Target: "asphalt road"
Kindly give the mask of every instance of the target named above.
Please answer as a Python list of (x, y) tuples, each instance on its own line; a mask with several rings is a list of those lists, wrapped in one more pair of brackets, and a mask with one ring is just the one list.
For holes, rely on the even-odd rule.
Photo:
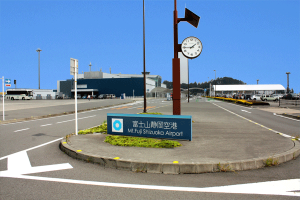
[[(12, 101), (10, 100), (5, 100), (4, 105), (5, 103), (5, 120), (10, 120), (28, 118), (34, 118), (42, 116), (50, 116), (54, 114), (62, 114), (76, 111), (75, 110), (75, 103), (74, 105), (75, 99), (60, 99), (58, 100), (31, 100), (27, 101), (17, 100)], [(91, 99), (90, 101), (86, 99), (78, 99), (78, 111), (81, 110), (93, 109), (112, 105), (116, 105), (124, 103), (133, 102), (133, 99), (124, 99), (126, 100), (118, 99)], [(1, 100), (0, 105), (0, 121), (3, 117), (3, 104)]]
[[(300, 162), (299, 158), (277, 166), (255, 170), (222, 173), (190, 174), (171, 175), (140, 173), (111, 169), (73, 159), (59, 150), (58, 145), (61, 138), (70, 133), (74, 132), (74, 114), (23, 122), (0, 125), (0, 195), (0, 199), (300, 199), (290, 194), (300, 195), (299, 170)], [(200, 104), (208, 104), (217, 108), (213, 111), (217, 115), (225, 110), (230, 116), (234, 113), (248, 118), (278, 132), (293, 135), (299, 135), (299, 121), (284, 118), (276, 116), (272, 113), (255, 109), (251, 109), (224, 102), (207, 102), (204, 98), (199, 101), (191, 100), (190, 107)], [(107, 113), (138, 113), (143, 111), (143, 101), (134, 103), (78, 113), (78, 119), (79, 129), (84, 129), (98, 125), (104, 121)], [(149, 112), (162, 112), (166, 114), (172, 113), (172, 102), (158, 100), (149, 100), (147, 105)], [(8, 159), (15, 161), (11, 167), (14, 178), (1, 176), (7, 168)], [(31, 165), (35, 173), (31, 172), (27, 175), (18, 175), (17, 171), (22, 171), (22, 165)], [(292, 193), (286, 193), (277, 194), (280, 189), (293, 184)], [(204, 188), (203, 192), (188, 192), (194, 188)], [(260, 191), (270, 190), (270, 195), (261, 195)], [(48, 168), (37, 168), (40, 166), (48, 166)], [(181, 114), (188, 114), (183, 109)], [(59, 164), (67, 163), (63, 167)], [(293, 179), (298, 179), (294, 184)], [(186, 100), (181, 103), (186, 104)], [(152, 186), (160, 186), (156, 188)]]

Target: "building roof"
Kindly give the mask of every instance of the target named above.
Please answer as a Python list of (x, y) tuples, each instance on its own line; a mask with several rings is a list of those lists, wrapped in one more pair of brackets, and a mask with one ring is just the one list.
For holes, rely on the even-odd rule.
[(165, 88), (159, 87), (157, 87), (153, 89), (149, 92), (153, 93), (158, 92), (167, 93), (171, 93), (172, 91), (172, 89)]
[[(266, 91), (283, 90), (287, 90), (280, 84), (264, 84), (250, 85), (246, 85), (243, 84), (239, 85), (216, 85), (216, 91)], [(215, 85), (213, 85), (214, 90), (215, 89)]]

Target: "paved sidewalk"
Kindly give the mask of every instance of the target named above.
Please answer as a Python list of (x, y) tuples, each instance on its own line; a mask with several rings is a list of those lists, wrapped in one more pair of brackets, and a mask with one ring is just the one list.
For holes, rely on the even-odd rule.
[[(192, 103), (182, 103), (183, 115), (192, 115), (193, 125), (192, 141), (180, 141), (182, 147), (164, 149), (113, 146), (104, 142), (106, 135), (99, 134), (71, 136), (66, 143), (65, 139), (61, 141), (61, 149), (74, 158), (89, 161), (87, 162), (97, 163), (105, 167), (121, 169), (133, 171), (141, 171), (151, 173), (177, 174), (182, 173), (198, 173), (222, 171), (245, 170), (261, 168), (265, 166), (265, 161), (270, 158), (279, 163), (285, 162), (297, 157), (300, 153), (300, 145), (298, 141), (292, 141), (291, 138), (287, 138), (261, 127), (221, 109), (210, 102)], [(164, 114), (172, 114), (172, 106), (151, 110), (151, 112), (161, 112)]]

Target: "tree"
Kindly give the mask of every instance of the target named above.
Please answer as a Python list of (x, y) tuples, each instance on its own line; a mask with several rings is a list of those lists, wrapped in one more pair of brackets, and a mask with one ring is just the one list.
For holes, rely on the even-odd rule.
[[(243, 81), (231, 78), (232, 77), (224, 77), (222, 78), (217, 78), (216, 80), (212, 80), (208, 82), (196, 83), (198, 82), (190, 83), (189, 86), (191, 88), (201, 88), (206, 89), (204, 88), (209, 88), (211, 82), (211, 85), (223, 85), (240, 84), (247, 84), (243, 82)], [(166, 84), (168, 89), (172, 89), (173, 87), (173, 83), (166, 80), (162, 83), (165, 84)], [(181, 88), (186, 89), (188, 88), (188, 84), (184, 83), (182, 85), (181, 83)]]

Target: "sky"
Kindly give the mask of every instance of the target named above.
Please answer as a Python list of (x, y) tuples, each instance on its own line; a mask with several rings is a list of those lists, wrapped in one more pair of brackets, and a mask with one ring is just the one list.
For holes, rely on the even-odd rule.
[[(38, 47), (42, 50), (40, 54), (40, 89), (57, 89), (57, 80), (65, 80), (73, 77), (70, 73), (70, 58), (78, 59), (80, 73), (89, 71), (89, 64), (92, 64), (92, 71), (103, 71), (109, 73), (110, 66), (112, 73), (133, 74), (140, 74), (143, 70), (143, 0), (137, 0), (43, 0), (0, 0), (0, 75), (12, 80), (17, 80), (17, 88), (38, 88)], [(257, 84), (257, 78), (260, 84), (282, 84), (286, 89), (287, 83), (287, 77), (286, 72), (290, 72), (289, 79), (289, 85), (295, 92), (300, 93), (300, 0), (177, 0), (178, 17), (183, 18), (186, 7), (201, 18), (197, 29), (185, 21), (178, 24), (178, 41), (179, 45), (186, 37), (195, 36), (201, 40), (203, 47), (201, 55), (195, 59), (189, 60), (189, 79), (191, 83), (205, 82), (214, 79), (216, 69), (216, 77), (231, 77), (242, 81), (248, 84)], [(174, 53), (173, 46), (173, 22), (174, 0), (145, 0), (145, 30), (146, 70), (153, 75), (160, 75), (162, 80), (172, 81), (172, 60)], [(11, 88), (15, 88), (14, 83)]]

